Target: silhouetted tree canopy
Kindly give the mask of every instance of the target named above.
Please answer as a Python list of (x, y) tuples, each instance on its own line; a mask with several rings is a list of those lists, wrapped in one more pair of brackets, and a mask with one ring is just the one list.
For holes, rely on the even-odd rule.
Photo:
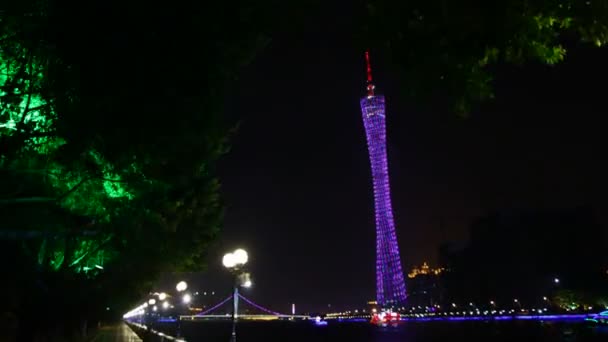
[[(6, 310), (20, 313), (23, 320), (44, 317), (49, 327), (65, 324), (69, 332), (70, 321), (97, 317), (106, 306), (119, 310), (149, 286), (150, 281), (163, 271), (198, 270), (204, 267), (205, 251), (221, 227), (222, 209), (213, 165), (226, 150), (230, 127), (221, 117), (225, 92), (241, 66), (246, 65), (267, 40), (256, 5), (241, 4), (238, 15), (226, 5), (185, 2), (170, 8), (138, 5), (116, 1), (62, 4), (49, 1), (23, 1), (2, 5), (0, 23), (0, 205), (0, 249), (9, 275), (3, 289), (15, 295)], [(43, 329), (45, 325), (32, 322), (32, 326)], [(67, 314), (81, 311), (82, 317)]]
[(580, 42), (600, 47), (608, 43), (608, 2), (601, 0), (546, 0), (534, 1), (522, 0), (488, 1), (479, 0), (435, 1), (366, 0), (362, 2), (366, 8), (362, 23), (366, 27), (362, 36), (365, 45), (383, 51), (401, 73), (406, 91), (413, 97), (424, 100), (438, 93), (449, 96), (454, 109), (461, 114), (468, 114), (472, 105), (495, 97), (492, 85), (493, 66), (506, 63), (520, 64), (529, 62), (553, 65), (560, 63), (567, 57), (567, 46)]

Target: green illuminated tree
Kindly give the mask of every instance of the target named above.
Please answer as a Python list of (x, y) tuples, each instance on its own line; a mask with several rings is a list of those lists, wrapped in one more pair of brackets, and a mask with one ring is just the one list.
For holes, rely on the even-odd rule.
[[(54, 3), (43, 1), (24, 1), (0, 6), (0, 228), (0, 255), (6, 263), (7, 280), (2, 286), (3, 293), (15, 294), (6, 310), (14, 312), (33, 330), (56, 329), (70, 331), (84, 319), (95, 318), (108, 306), (119, 313), (125, 303), (137, 298), (162, 271), (197, 270), (204, 266), (205, 252), (221, 226), (222, 206), (218, 194), (219, 184), (214, 174), (214, 163), (226, 150), (226, 139), (230, 133), (220, 114), (226, 86), (266, 40), (256, 22), (255, 8), (235, 18), (222, 6), (212, 9), (198, 3), (174, 13), (154, 8), (130, 8), (122, 2), (105, 1), (92, 4), (92, 9), (78, 6), (54, 7)], [(172, 25), (159, 25), (159, 18), (170, 21)]]
[(559, 290), (552, 299), (552, 300), (557, 306), (564, 310), (570, 310), (568, 311), (577, 310), (583, 303), (583, 297), (580, 293), (570, 290)]
[(486, 1), (479, 0), (437, 1), (365, 0), (366, 12), (363, 20), (365, 27), (364, 44), (385, 51), (396, 67), (401, 70), (406, 81), (405, 88), (412, 96), (425, 98), (440, 93), (446, 93), (457, 111), (462, 114), (468, 113), (471, 104), (493, 98), (492, 79), (493, 66), (503, 63), (523, 64), (527, 61), (552, 65), (562, 62), (567, 54), (567, 44), (579, 41), (600, 47), (608, 43), (608, 2), (601, 0), (552, 0), (530, 1), (526, 0)]

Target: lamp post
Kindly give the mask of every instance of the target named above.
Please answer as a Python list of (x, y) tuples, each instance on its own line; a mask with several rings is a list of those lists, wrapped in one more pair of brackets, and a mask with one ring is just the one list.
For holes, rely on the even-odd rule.
[(232, 324), (232, 329), (230, 341), (232, 342), (236, 342), (236, 324), (238, 317), (238, 290), (239, 286), (251, 287), (251, 281), (249, 278), (249, 274), (243, 271), (244, 266), (248, 260), (248, 255), (246, 251), (242, 249), (238, 249), (233, 252), (225, 254), (222, 260), (223, 265), (234, 275), (233, 290), (233, 301)]
[[(176, 284), (176, 291), (178, 292), (178, 296), (181, 292), (184, 292), (188, 287), (187, 283), (185, 281), (181, 281)], [(179, 306), (178, 308), (177, 323), (176, 332), (176, 336), (180, 338), (181, 332), (181, 318), (179, 312)], [(182, 298), (182, 302), (186, 303), (186, 295)], [(188, 296), (188, 303), (189, 301), (189, 294)]]

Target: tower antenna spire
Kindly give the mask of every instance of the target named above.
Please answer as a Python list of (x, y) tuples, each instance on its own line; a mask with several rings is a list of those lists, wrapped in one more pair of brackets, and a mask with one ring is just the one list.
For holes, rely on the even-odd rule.
[(369, 54), (369, 50), (366, 50), (365, 53), (366, 66), (367, 80), (367, 88), (366, 86), (368, 96), (374, 96), (374, 91), (375, 87), (372, 82), (372, 72)]

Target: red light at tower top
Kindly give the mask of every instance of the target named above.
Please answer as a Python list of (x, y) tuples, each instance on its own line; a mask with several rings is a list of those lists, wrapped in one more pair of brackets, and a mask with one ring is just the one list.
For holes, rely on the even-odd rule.
[(372, 73), (370, 61), (369, 54), (369, 50), (365, 52), (366, 65), (367, 69), (367, 82), (370, 83), (372, 82)]
[(370, 60), (369, 55), (369, 50), (365, 51), (366, 68), (367, 76), (367, 95), (370, 96), (374, 96), (374, 89), (375, 87), (372, 82), (372, 72)]

